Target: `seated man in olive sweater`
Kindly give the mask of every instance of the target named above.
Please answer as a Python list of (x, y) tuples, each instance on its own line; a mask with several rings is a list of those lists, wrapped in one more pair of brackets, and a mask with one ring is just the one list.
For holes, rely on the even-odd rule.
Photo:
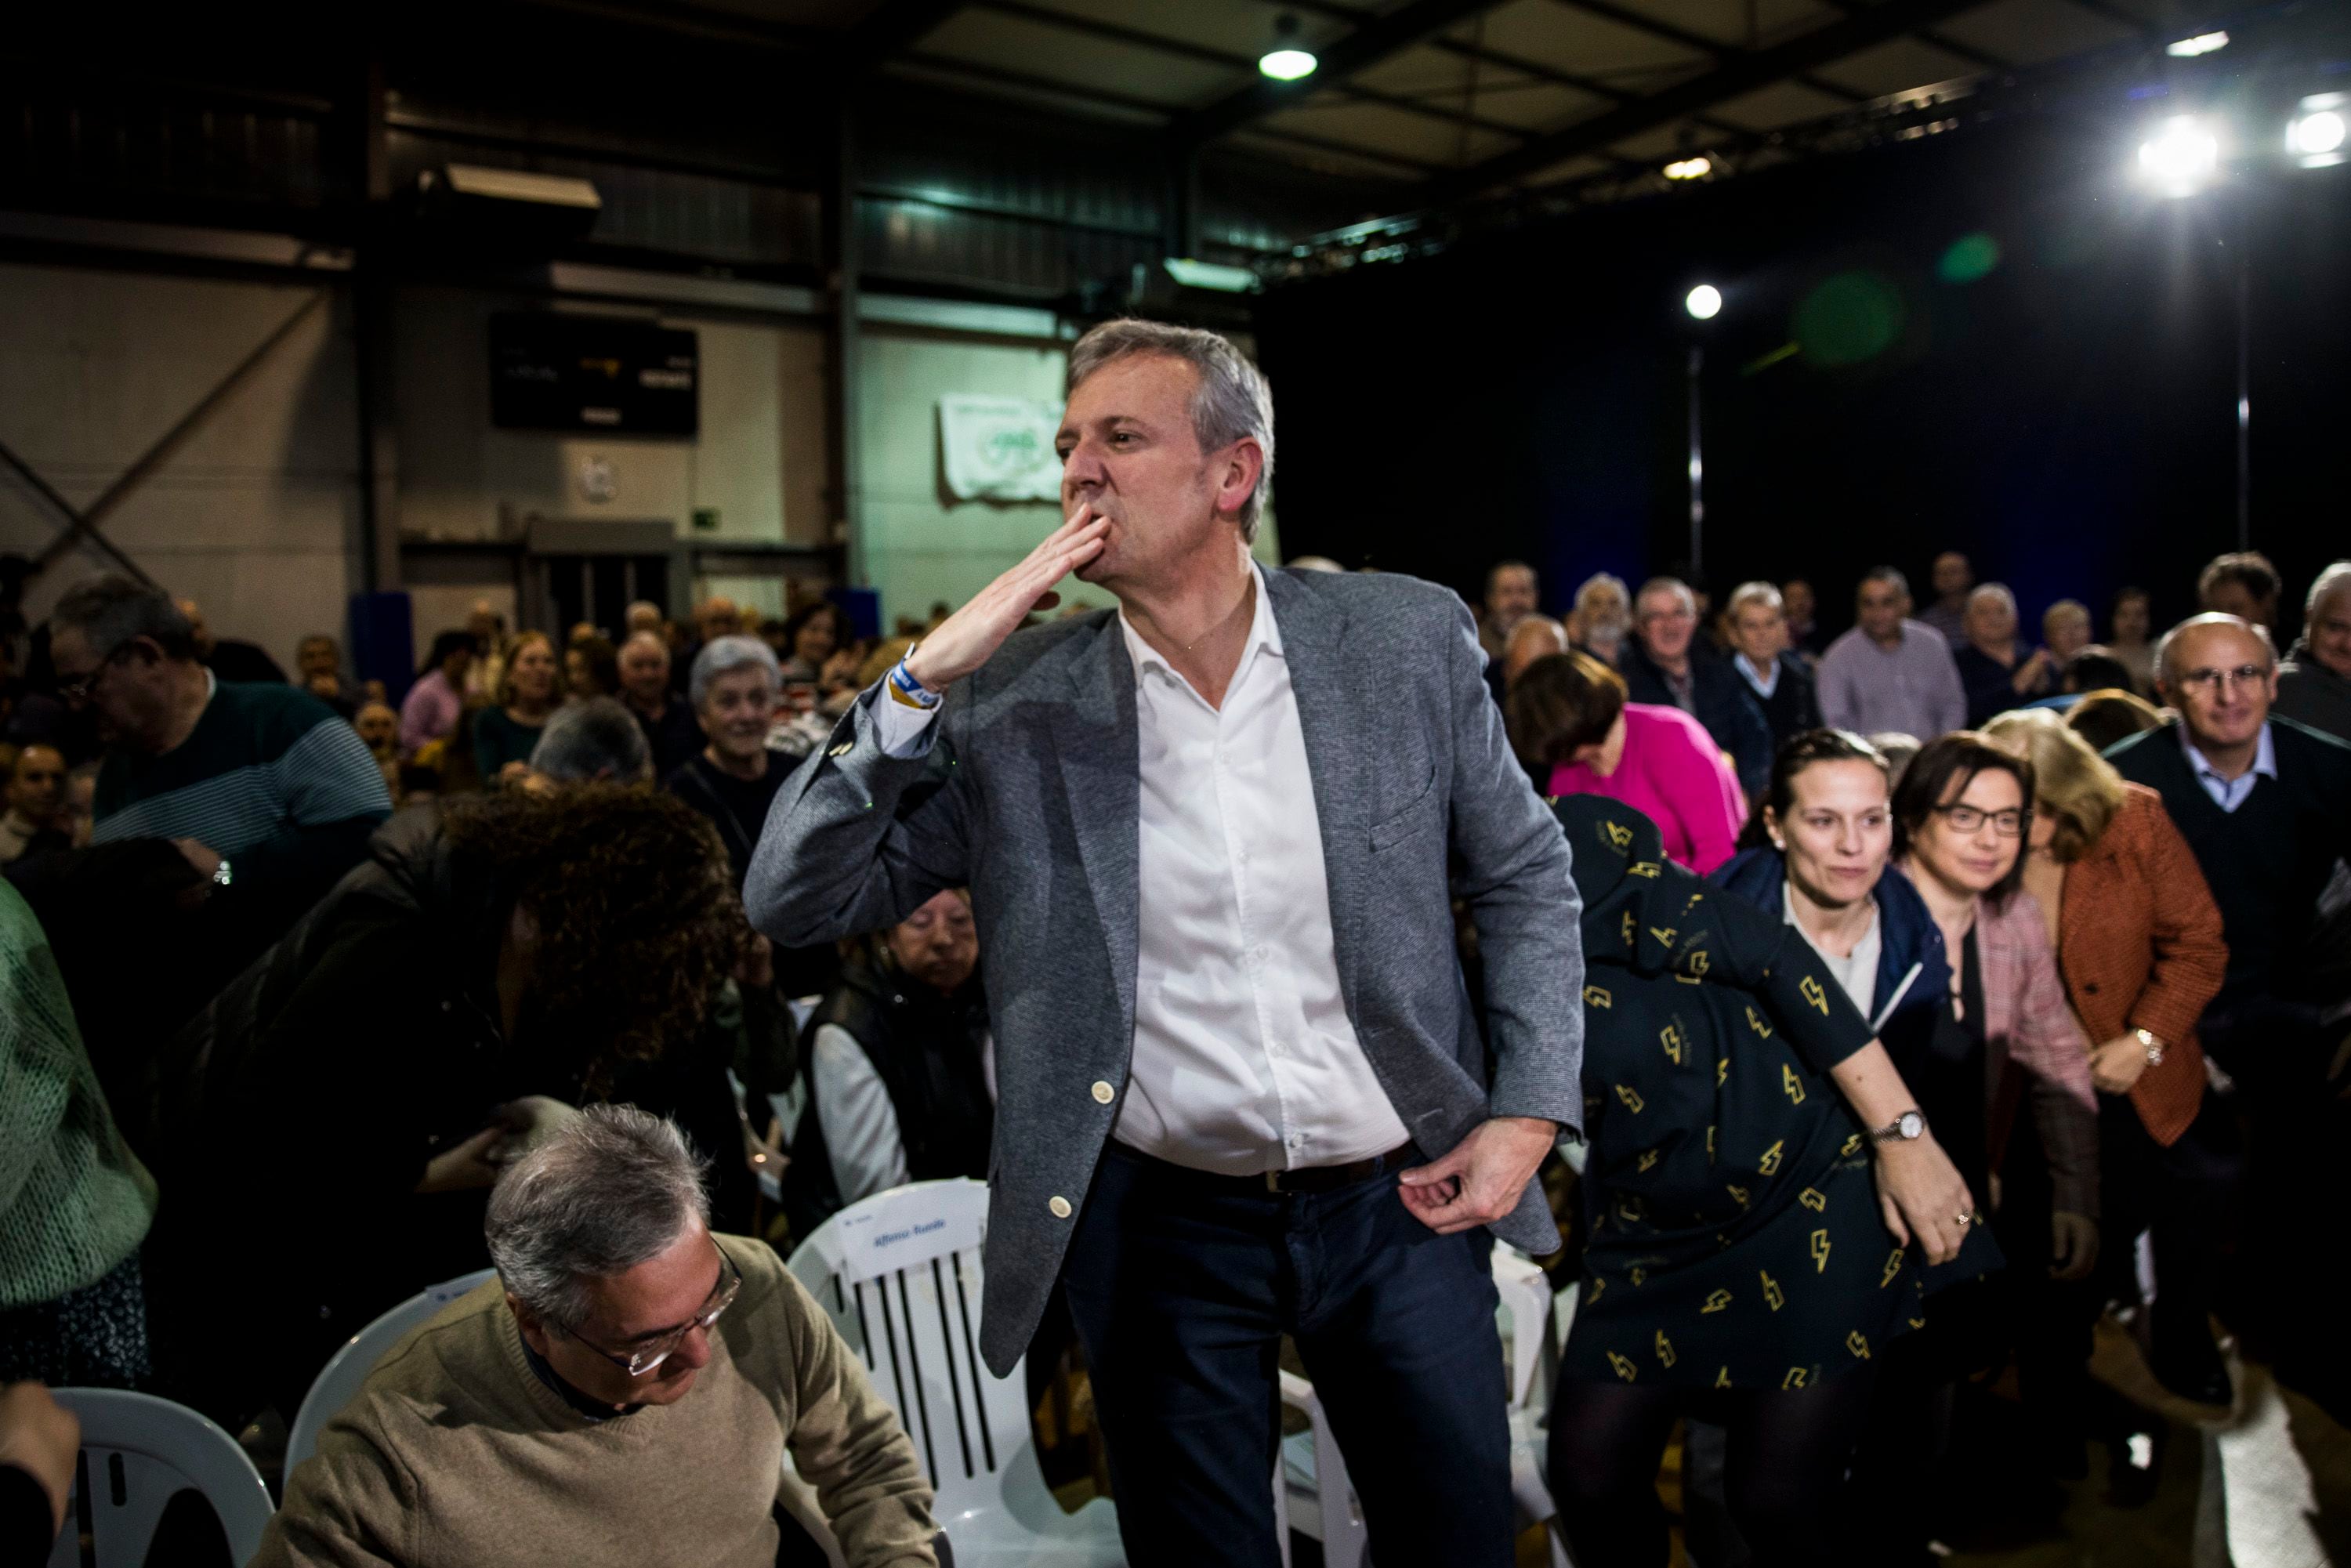
[(699, 1163), (674, 1125), (630, 1106), (591, 1106), (550, 1134), (503, 1174), (491, 1198), (486, 1233), (500, 1278), (459, 1299), (387, 1353), (359, 1394), (322, 1431), (316, 1455), (295, 1469), (254, 1564), (403, 1565), (559, 1563), (580, 1568), (687, 1562), (716, 1568), (770, 1568), (778, 1557), (784, 1454), (811, 1486), (850, 1568), (937, 1564), (931, 1491), (902, 1427), (824, 1314), (763, 1243), (709, 1233)]

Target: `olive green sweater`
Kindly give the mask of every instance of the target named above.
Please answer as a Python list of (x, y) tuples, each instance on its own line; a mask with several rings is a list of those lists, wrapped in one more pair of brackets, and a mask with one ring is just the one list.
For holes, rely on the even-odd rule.
[(0, 879), (0, 1311), (48, 1301), (96, 1282), (132, 1253), (147, 1232), (156, 1203), (155, 1183), (121, 1139), (78, 1030), (56, 958), (32, 910), (11, 884)]
[(672, 1563), (706, 1568), (773, 1568), (778, 1536), (773, 1514), (788, 1446), (799, 1476), (812, 1485), (851, 1568), (935, 1564), (931, 1490), (894, 1413), (872, 1390), (861, 1362), (771, 1250), (757, 1240), (719, 1237), (745, 1285), (712, 1333), (713, 1357), (683, 1399), (598, 1421), (580, 1414), (532, 1372), (496, 1279), (455, 1301), (391, 1349), (352, 1402), (322, 1430), (316, 1456), (295, 1469), (252, 1568), (309, 1564), (469, 1568), (505, 1563), (563, 1563), (568, 1568), (645, 1568)]

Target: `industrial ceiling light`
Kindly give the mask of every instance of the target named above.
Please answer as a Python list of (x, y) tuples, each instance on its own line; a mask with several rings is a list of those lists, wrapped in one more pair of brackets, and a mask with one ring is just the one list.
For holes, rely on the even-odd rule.
[(2174, 41), (2168, 45), (2166, 52), (2170, 57), (2183, 58), (2194, 57), (2211, 53), (2227, 47), (2231, 38), (2226, 31), (2214, 31)]
[(1314, 73), (1319, 62), (1315, 55), (1298, 42), (1299, 24), (1295, 15), (1282, 13), (1274, 21), (1274, 46), (1259, 57), (1259, 68), (1263, 76), (1278, 81), (1295, 81)]
[(2164, 120), (2151, 138), (2140, 145), (2137, 158), (2141, 175), (2165, 195), (2184, 196), (2196, 193), (2217, 175), (2220, 140), (2206, 123), (2195, 116), (2178, 116)]
[(1695, 155), (1688, 158), (1670, 162), (1664, 166), (1662, 172), (1668, 180), (1684, 181), (1698, 179), (1710, 172), (1712, 166), (1709, 159), (1703, 155)]
[(1719, 288), (1709, 284), (1700, 284), (1690, 290), (1685, 299), (1686, 309), (1692, 318), (1700, 320), (1711, 319), (1720, 313), (1723, 304), (1723, 296)]
[(2351, 131), (2351, 124), (2346, 124), (2346, 110), (2351, 110), (2351, 95), (2334, 93), (2303, 99), (2287, 128), (2287, 150), (2302, 168), (2332, 166), (2346, 162), (2346, 131)]

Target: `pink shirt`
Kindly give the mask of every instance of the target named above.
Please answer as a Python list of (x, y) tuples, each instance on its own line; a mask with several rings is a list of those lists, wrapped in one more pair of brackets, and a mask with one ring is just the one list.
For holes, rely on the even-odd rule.
[(1557, 767), (1549, 780), (1550, 795), (1593, 794), (1620, 800), (1649, 817), (1660, 829), (1667, 855), (1703, 876), (1731, 858), (1744, 811), (1736, 779), (1706, 729), (1694, 717), (1675, 707), (1629, 703), (1623, 708), (1627, 735), (1616, 772), (1604, 778), (1581, 763)]
[(433, 741), (444, 738), (453, 733), (463, 712), (463, 696), (451, 687), (443, 671), (434, 667), (413, 685), (402, 704), (400, 729), (400, 744), (402, 756), (413, 756), (420, 747)]

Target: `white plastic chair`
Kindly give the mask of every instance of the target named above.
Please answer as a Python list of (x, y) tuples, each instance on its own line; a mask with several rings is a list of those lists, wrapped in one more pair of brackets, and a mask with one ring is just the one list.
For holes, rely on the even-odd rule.
[[(1542, 1476), (1547, 1431), (1543, 1419), (1561, 1345), (1552, 1292), (1541, 1269), (1516, 1249), (1497, 1246), (1491, 1259), (1510, 1365), (1509, 1418), (1512, 1442), (1512, 1488), (1521, 1526), (1548, 1521), (1555, 1514)], [(1322, 1543), (1326, 1568), (1356, 1568), (1367, 1562), (1368, 1536), (1361, 1508), (1334, 1436), (1311, 1382), (1293, 1374), (1282, 1374), (1282, 1403), (1308, 1416), (1310, 1430), (1283, 1439), (1283, 1482), (1293, 1526)], [(1552, 1549), (1555, 1568), (1570, 1568), (1554, 1530)], [(1573, 1288), (1561, 1298), (1572, 1314), (1574, 1294)]]
[(990, 1375), (977, 1355), (987, 1189), (983, 1183), (962, 1178), (910, 1184), (868, 1197), (835, 1214), (796, 1249), (788, 1265), (865, 1363), (874, 1387), (896, 1410), (935, 1490), (935, 1515), (951, 1542), (957, 1568), (1118, 1568), (1125, 1563), (1112, 1503), (1096, 1498), (1073, 1515), (1063, 1511), (1045, 1484), (1033, 1447), (1021, 1365), (1002, 1380)]
[(391, 1309), (353, 1335), (326, 1364), (307, 1393), (290, 1426), (283, 1471), (289, 1480), (296, 1468), (315, 1454), (318, 1437), (324, 1425), (354, 1398), (379, 1361), (402, 1337), (448, 1304), (493, 1277), (496, 1270), (485, 1269), (441, 1283)]
[(243, 1449), (225, 1430), (193, 1410), (154, 1396), (120, 1390), (59, 1387), (52, 1395), (81, 1422), (81, 1460), (74, 1490), (88, 1486), (87, 1499), (78, 1495), (68, 1503), (68, 1524), (47, 1558), (50, 1568), (79, 1568), (79, 1546), (75, 1521), (86, 1506), (98, 1568), (136, 1568), (145, 1562), (158, 1522), (171, 1497), (190, 1489), (204, 1496), (218, 1517), (234, 1562), (242, 1565), (256, 1552), (274, 1509), (263, 1479)]

